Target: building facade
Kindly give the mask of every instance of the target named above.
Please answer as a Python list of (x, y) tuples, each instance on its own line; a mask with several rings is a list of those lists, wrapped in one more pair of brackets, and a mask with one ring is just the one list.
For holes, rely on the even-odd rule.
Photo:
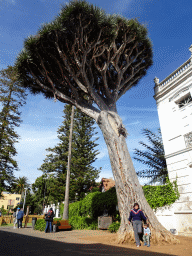
[[(164, 209), (156, 215), (161, 219), (168, 220), (164, 226), (168, 229), (172, 228), (177, 230), (177, 234), (192, 235), (192, 44), (189, 49), (191, 53), (191, 57), (183, 64), (160, 83), (158, 78), (154, 78), (155, 86), (155, 93), (154, 97), (156, 101), (160, 125), (163, 141), (169, 177), (171, 182), (177, 179), (178, 189), (180, 193), (180, 197), (171, 207)], [(163, 212), (167, 214), (165, 216), (170, 216), (169, 220), (163, 216)]]
[(2, 208), (2, 206), (3, 206), (5, 210), (10, 209), (11, 209), (17, 206), (18, 202), (19, 204), (21, 200), (21, 194), (10, 194), (3, 192), (2, 195), (3, 193), (3, 197), (0, 198), (0, 208)]

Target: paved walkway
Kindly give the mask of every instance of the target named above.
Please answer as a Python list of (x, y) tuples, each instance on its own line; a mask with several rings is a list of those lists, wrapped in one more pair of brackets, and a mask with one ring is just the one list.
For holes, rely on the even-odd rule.
[(46, 233), (34, 230), (30, 227), (19, 229), (13, 229), (13, 227), (0, 227), (0, 256), (40, 256), (57, 256), (55, 255), (64, 256), (62, 255), (69, 256), (89, 255), (92, 256), (108, 256), (106, 255), (114, 256), (116, 255), (123, 256), (127, 255), (132, 256), (168, 256), (168, 254), (162, 254), (150, 252), (134, 249), (121, 248), (117, 246), (113, 246), (101, 244), (80, 239), (81, 237), (94, 236), (103, 236), (107, 233), (102, 231), (84, 230), (62, 231), (55, 233)]
[(61, 242), (82, 244), (88, 244), (92, 243), (93, 244), (97, 242), (91, 242), (86, 240), (82, 240), (81, 237), (97, 236), (106, 236), (106, 231), (94, 230), (77, 230), (61, 231), (54, 233), (47, 233), (31, 229), (33, 228), (31, 227), (24, 228), (18, 229), (13, 229), (13, 227), (0, 227), (0, 230), (2, 230), (13, 233), (36, 237), (41, 238), (48, 239)]

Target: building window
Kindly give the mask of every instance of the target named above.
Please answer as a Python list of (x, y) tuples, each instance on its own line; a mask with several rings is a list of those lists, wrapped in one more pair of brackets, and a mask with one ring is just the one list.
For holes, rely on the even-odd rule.
[(189, 148), (187, 147), (192, 147), (192, 132), (185, 134), (184, 136), (186, 147)]
[(8, 205), (7, 208), (7, 210), (13, 209), (14, 207), (14, 205)]
[(16, 200), (19, 201), (21, 199), (18, 197), (16, 197)]
[(192, 98), (190, 93), (187, 94), (179, 99), (180, 100), (176, 101), (176, 103), (179, 107), (180, 108), (181, 108), (187, 105), (191, 102), (192, 102)]

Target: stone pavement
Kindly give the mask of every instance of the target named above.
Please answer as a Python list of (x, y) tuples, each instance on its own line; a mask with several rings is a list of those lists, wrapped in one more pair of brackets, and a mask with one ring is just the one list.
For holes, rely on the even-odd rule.
[(106, 232), (101, 231), (85, 230), (62, 231), (55, 233), (46, 233), (34, 230), (30, 227), (25, 228), (21, 229), (13, 229), (13, 227), (0, 227), (0, 256), (30, 256), (34, 255), (41, 256), (54, 256), (58, 255), (73, 256), (85, 255), (96, 256), (106, 256), (108, 255), (113, 256), (117, 255), (122, 256), (126, 255), (137, 256), (168, 256), (168, 254), (157, 253), (135, 249), (129, 249), (116, 246), (107, 245), (80, 239), (81, 237), (92, 236), (99, 236), (106, 235)]
[(13, 227), (7, 227), (5, 226), (1, 228), (0, 229), (5, 231), (14, 233), (19, 234), (21, 234), (29, 236), (33, 236), (35, 237), (48, 239), (61, 242), (72, 243), (76, 243), (80, 244), (81, 243), (86, 244), (95, 243), (97, 242), (91, 242), (86, 240), (82, 240), (81, 237), (96, 236), (106, 236), (106, 231), (94, 230), (75, 230), (61, 231), (54, 233), (47, 233), (35, 230), (33, 230), (31, 226), (26, 228), (17, 229), (13, 229)]

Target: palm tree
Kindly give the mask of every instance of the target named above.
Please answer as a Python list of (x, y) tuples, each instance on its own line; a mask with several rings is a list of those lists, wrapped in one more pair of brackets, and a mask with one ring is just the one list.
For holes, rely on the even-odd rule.
[(161, 133), (160, 129), (159, 128), (157, 133), (153, 133), (151, 130), (147, 129), (143, 129), (143, 131), (142, 132), (149, 142), (149, 144), (147, 144), (143, 142), (139, 142), (139, 144), (143, 146), (146, 150), (133, 149), (135, 150), (134, 155), (135, 153), (134, 159), (138, 161), (143, 164), (148, 166), (148, 169), (136, 172), (139, 177), (151, 179), (147, 184), (151, 184), (155, 182), (160, 182), (161, 184), (165, 184), (168, 174), (165, 156), (164, 150)]
[(23, 176), (24, 177), (20, 177), (16, 179), (14, 185), (14, 190), (13, 188), (14, 192), (15, 192), (19, 194), (23, 195), (24, 191), (24, 188), (28, 187), (29, 185), (27, 177)]

